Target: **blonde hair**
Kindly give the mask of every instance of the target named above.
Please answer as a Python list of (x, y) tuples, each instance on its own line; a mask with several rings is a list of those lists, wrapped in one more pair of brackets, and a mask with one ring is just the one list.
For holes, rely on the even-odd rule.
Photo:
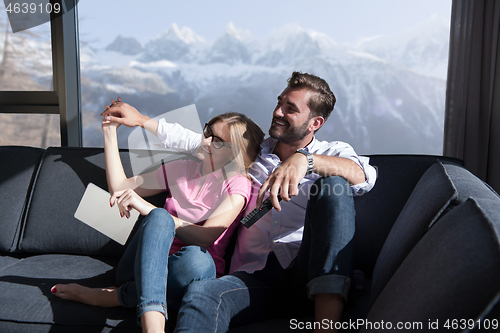
[(265, 135), (259, 126), (246, 115), (234, 112), (229, 112), (213, 117), (208, 123), (210, 126), (219, 120), (225, 122), (228, 126), (234, 156), (234, 160), (237, 164), (240, 170), (245, 170), (246, 177), (248, 177), (248, 171), (260, 152), (260, 145), (263, 140)]

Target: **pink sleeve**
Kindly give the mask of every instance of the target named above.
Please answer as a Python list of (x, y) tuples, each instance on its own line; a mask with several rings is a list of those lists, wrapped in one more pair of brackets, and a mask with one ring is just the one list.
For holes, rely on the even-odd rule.
[(244, 176), (238, 175), (232, 177), (225, 181), (224, 180), (224, 184), (223, 195), (224, 197), (229, 195), (236, 194), (242, 195), (245, 199), (245, 205), (241, 211), (245, 210), (250, 200), (251, 192), (252, 188), (250, 180)]

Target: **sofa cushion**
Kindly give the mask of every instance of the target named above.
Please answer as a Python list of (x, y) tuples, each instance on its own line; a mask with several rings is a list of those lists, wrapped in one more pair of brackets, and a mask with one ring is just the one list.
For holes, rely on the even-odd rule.
[(404, 259), (421, 237), (428, 226), (439, 218), (441, 213), (446, 209), (452, 200), (458, 196), (458, 193), (450, 180), (442, 163), (437, 162), (427, 170), (419, 181), (390, 232), (382, 249), (373, 272), (373, 281), (371, 297), (372, 303), (382, 290)]
[(371, 296), (372, 304), (404, 259), (426, 231), (447, 211), (466, 200), (470, 197), (496, 199), (497, 195), (487, 187), (484, 183), (461, 166), (438, 162), (427, 170), (419, 181), (390, 232), (377, 260), (373, 275), (373, 283)]
[(0, 273), (1, 275), (1, 271), (7, 268), (12, 265), (16, 264), (18, 261), (18, 259), (14, 257), (8, 256), (0, 256)]
[(49, 148), (45, 154), (33, 192), (21, 241), (19, 246), (22, 251), (34, 253), (59, 253), (119, 256), (123, 252), (120, 245), (92, 228), (76, 219), (74, 215), (88, 183), (91, 182), (102, 188), (107, 190), (103, 150), (88, 148)]
[[(447, 320), (460, 319), (477, 319), (487, 315), (500, 291), (500, 214), (499, 210), (500, 200), (476, 199), (471, 198), (444, 215), (423, 237), (408, 255), (379, 296), (368, 314), (367, 322), (380, 323), (382, 320), (395, 326), (399, 322), (405, 323), (422, 322), (424, 330), (429, 330), (428, 323), (439, 320), (440, 330), (445, 330), (444, 325)], [(366, 327), (363, 331), (372, 331)]]
[(41, 156), (44, 150), (39, 148), (10, 146), (2, 146), (0, 149), (0, 159), (2, 162), (0, 166), (0, 200), (2, 207), (0, 217), (0, 251), (13, 251), (16, 249), (25, 206), (27, 201), (32, 180), (37, 170)]
[(109, 327), (128, 327), (137, 329), (135, 314), (135, 309), (94, 307), (76, 302), (61, 299), (53, 295), (50, 290), (52, 286), (58, 283), (69, 283), (74, 282), (91, 287), (102, 287), (115, 285), (115, 272), (113, 268), (117, 263), (117, 259), (72, 255), (36, 255), (31, 257), (20, 259), (15, 263), (0, 271), (0, 332), (7, 332), (11, 322), (24, 323), (26, 332), (39, 331), (34, 329), (37, 325), (46, 324), (66, 325), (74, 327), (71, 332), (82, 326), (86, 328), (87, 332), (102, 331), (96, 328)]
[(500, 197), (490, 186), (475, 176), (470, 172), (459, 166), (451, 164), (443, 164), (446, 172), (456, 188), (457, 188), (458, 196), (452, 203), (457, 205), (466, 201), (470, 196), (477, 199), (481, 198), (494, 200)]
[[(104, 153), (102, 148), (80, 148), (52, 147), (47, 149), (35, 184), (19, 246), (20, 250), (31, 253), (55, 253), (78, 254), (120, 257), (125, 247), (112, 240), (74, 217), (75, 212), (85, 191), (86, 187), (90, 182), (106, 190), (107, 186), (105, 167)], [(120, 155), (126, 176), (131, 177), (137, 171), (145, 172), (156, 170), (160, 164), (152, 165), (152, 157), (144, 151), (130, 152), (126, 150), (121, 150)], [(157, 206), (163, 206), (165, 198), (165, 193), (146, 199)], [(169, 153), (169, 158), (173, 159), (173, 154)], [(134, 169), (131, 163), (131, 158), (134, 162)], [(180, 154), (177, 158), (184, 156)]]
[(378, 176), (374, 188), (366, 194), (354, 198), (356, 213), (356, 231), (354, 239), (354, 258), (353, 267), (364, 272), (366, 276), (370, 276), (373, 271), (377, 258), (390, 231), (417, 183), (428, 168), (440, 158), (444, 161), (462, 164), (460, 160), (443, 157), (424, 155), (371, 155), (370, 164), (376, 167)]

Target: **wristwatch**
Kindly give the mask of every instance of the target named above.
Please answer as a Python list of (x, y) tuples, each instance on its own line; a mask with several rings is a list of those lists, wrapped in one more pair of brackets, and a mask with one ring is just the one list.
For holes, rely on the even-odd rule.
[(294, 153), (299, 153), (304, 154), (307, 158), (308, 164), (308, 168), (306, 173), (305, 176), (312, 174), (314, 170), (313, 157), (305, 148), (300, 148)]

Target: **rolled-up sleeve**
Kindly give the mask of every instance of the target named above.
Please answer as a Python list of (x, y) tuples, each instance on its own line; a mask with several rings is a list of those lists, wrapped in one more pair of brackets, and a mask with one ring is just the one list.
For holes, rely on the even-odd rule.
[(358, 196), (368, 192), (374, 187), (376, 181), (377, 175), (377, 171), (373, 166), (369, 164), (369, 158), (364, 156), (358, 156), (359, 164), (365, 173), (366, 181), (362, 183), (354, 185), (350, 185), (354, 196)]
[(323, 141), (323, 149), (320, 148), (320, 153), (331, 156), (336, 156), (349, 159), (353, 161), (361, 167), (365, 174), (366, 180), (365, 182), (359, 184), (351, 185), (351, 188), (354, 196), (358, 196), (368, 192), (374, 187), (376, 181), (377, 175), (377, 171), (373, 166), (369, 164), (370, 158), (363, 156), (359, 156), (350, 145), (344, 142), (337, 141), (335, 142), (330, 142), (325, 145)]

